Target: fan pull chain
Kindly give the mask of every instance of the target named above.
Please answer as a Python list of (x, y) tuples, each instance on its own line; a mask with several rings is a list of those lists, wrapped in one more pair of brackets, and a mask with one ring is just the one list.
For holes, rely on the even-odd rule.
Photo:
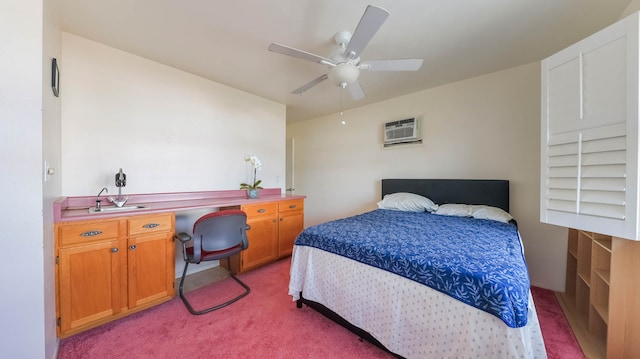
[(342, 125), (346, 125), (346, 122), (343, 117), (343, 105), (344, 87), (342, 87), (341, 86), (339, 95), (340, 97), (340, 111), (341, 123)]
[(341, 87), (340, 90), (339, 94), (340, 110), (340, 116), (343, 116), (343, 96), (344, 88)]

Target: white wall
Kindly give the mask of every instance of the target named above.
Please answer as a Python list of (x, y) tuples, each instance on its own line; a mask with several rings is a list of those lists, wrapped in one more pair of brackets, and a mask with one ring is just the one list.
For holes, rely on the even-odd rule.
[[(44, 8), (43, 27), (42, 90), (42, 158), (53, 171), (54, 175), (48, 175), (42, 185), (43, 193), (42, 203), (43, 213), (43, 244), (44, 256), (43, 261), (45, 313), (44, 319), (45, 339), (45, 358), (52, 358), (56, 356), (58, 345), (56, 332), (55, 291), (54, 230), (53, 215), (53, 202), (61, 196), (61, 178), (60, 174), (61, 154), (61, 118), (61, 104), (60, 97), (54, 97), (51, 87), (51, 64), (52, 58), (60, 59), (61, 47), (61, 35), (59, 21), (58, 0), (48, 0), (43, 2)], [(44, 164), (41, 169), (44, 173)]]
[(120, 167), (127, 175), (127, 185), (123, 190), (123, 194), (238, 189), (240, 183), (247, 181), (244, 155), (255, 154), (263, 161), (263, 168), (258, 174), (265, 187), (284, 187), (285, 163), (285, 106), (95, 42), (64, 32), (62, 38), (61, 84), (62, 102), (62, 191), (65, 196), (97, 195), (102, 187), (108, 187), (110, 194), (117, 193), (113, 177)]
[(45, 352), (45, 315), (53, 315), (45, 312), (45, 307), (50, 307), (44, 292), (48, 285), (45, 279), (45, 273), (51, 273), (53, 268), (44, 268), (43, 237), (43, 189), (41, 177), (43, 116), (43, 4), (41, 0), (12, 0), (0, 2), (0, 88), (0, 185), (2, 196), (0, 202), (0, 227), (3, 231), (2, 248), (0, 252), (0, 281), (3, 289), (0, 298), (0, 321), (4, 327), (0, 340), (1, 356), (8, 358), (53, 358), (52, 353)]
[[(539, 223), (539, 199), (540, 71), (539, 62), (522, 66), (420, 92), (348, 111), (342, 116), (334, 115), (289, 125), (287, 129), (287, 138), (295, 138), (295, 192), (307, 195), (305, 210), (305, 226), (373, 209), (380, 198), (380, 179), (385, 178), (453, 178), (510, 179), (511, 197), (511, 212), (517, 220), (523, 238), (532, 284), (555, 290), (564, 290), (564, 277), (566, 261), (566, 229)], [(385, 122), (414, 116), (423, 116), (423, 144), (382, 149), (382, 127)]]
[[(61, 85), (62, 113), (62, 196), (97, 195), (101, 188), (107, 187), (110, 195), (118, 192), (114, 182), (115, 173), (122, 167), (127, 176), (127, 184), (122, 194), (203, 191), (238, 189), (241, 182), (248, 182), (249, 169), (244, 159), (245, 155), (256, 154), (264, 165), (257, 177), (263, 180), (263, 187), (285, 189), (285, 106), (68, 33), (62, 33)], [(190, 232), (194, 221), (200, 216), (213, 209), (176, 212), (176, 230)], [(181, 276), (184, 264), (181, 245), (176, 243), (176, 277)], [(216, 261), (190, 267), (188, 274), (217, 265)]]

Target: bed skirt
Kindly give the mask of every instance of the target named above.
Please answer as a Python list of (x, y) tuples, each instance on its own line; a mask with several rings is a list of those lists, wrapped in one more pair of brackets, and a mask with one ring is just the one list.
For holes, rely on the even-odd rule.
[(307, 246), (294, 246), (289, 293), (295, 301), (300, 299), (300, 293), (304, 294), (304, 299), (312, 302), (310, 306), (322, 312), (313, 302), (318, 303), (326, 309), (338, 316), (355, 328), (348, 328), (364, 338), (370, 335), (374, 343), (401, 357), (410, 358), (546, 358), (546, 352), (532, 296), (529, 294), (528, 325), (518, 328), (510, 328), (497, 317), (463, 303), (437, 291), (392, 273), (366, 265), (350, 259)]

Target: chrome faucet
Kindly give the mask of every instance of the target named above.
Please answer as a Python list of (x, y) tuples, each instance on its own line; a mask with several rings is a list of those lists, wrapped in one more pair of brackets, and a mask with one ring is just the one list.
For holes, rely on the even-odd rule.
[(96, 211), (99, 211), (101, 208), (101, 201), (100, 197), (103, 192), (108, 193), (108, 189), (105, 187), (103, 187), (99, 193), (96, 198)]
[(121, 188), (125, 186), (126, 186), (126, 174), (124, 174), (122, 168), (120, 168), (118, 173), (116, 173), (115, 178), (115, 184), (117, 188), (118, 186), (118, 194), (117, 198), (109, 197), (109, 201), (110, 201), (116, 205), (116, 207), (122, 207), (128, 201), (129, 197), (122, 197)]

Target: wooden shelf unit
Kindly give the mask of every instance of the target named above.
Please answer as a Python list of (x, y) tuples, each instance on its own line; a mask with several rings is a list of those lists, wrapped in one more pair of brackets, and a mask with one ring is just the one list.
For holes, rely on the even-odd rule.
[(640, 251), (640, 242), (584, 231), (569, 229), (568, 242), (566, 287), (562, 297), (563, 307), (576, 336), (588, 358), (640, 358), (640, 326), (634, 318), (640, 316)]

